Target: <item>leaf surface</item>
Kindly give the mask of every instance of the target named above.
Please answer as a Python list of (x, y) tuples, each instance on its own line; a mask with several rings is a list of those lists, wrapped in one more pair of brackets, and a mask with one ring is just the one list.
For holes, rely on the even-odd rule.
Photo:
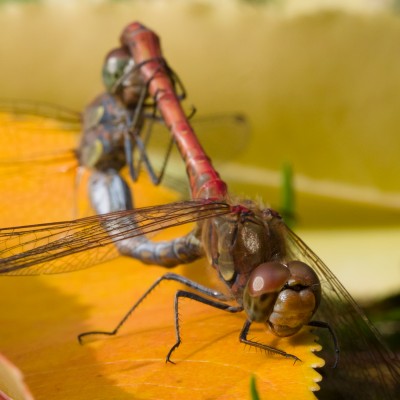
[[(178, 284), (169, 282), (161, 284), (126, 323), (116, 337), (94, 337), (81, 346), (75, 337), (80, 333), (93, 330), (112, 330), (135, 301), (166, 270), (158, 267), (146, 266), (137, 261), (119, 257), (113, 261), (75, 273), (35, 277), (0, 277), (1, 336), (0, 348), (24, 373), (28, 384), (36, 399), (86, 399), (90, 398), (137, 399), (169, 398), (182, 399), (250, 399), (250, 378), (254, 374), (261, 399), (273, 398), (288, 399), (315, 399), (311, 390), (317, 390), (320, 377), (312, 367), (324, 363), (312, 352), (320, 347), (315, 343), (315, 336), (305, 329), (292, 338), (279, 339), (267, 333), (262, 326), (254, 326), (249, 337), (277, 347), (299, 357), (302, 361), (295, 364), (290, 360), (246, 348), (238, 342), (238, 336), (245, 319), (244, 314), (232, 315), (189, 300), (183, 301), (180, 310), (182, 344), (172, 355), (175, 365), (165, 363), (165, 357), (175, 340), (173, 303)], [(17, 224), (44, 221), (43, 212), (51, 214), (51, 218), (61, 218), (66, 209), (57, 207), (65, 198), (70, 199), (75, 192), (73, 178), (69, 186), (46, 174), (48, 165), (44, 170), (45, 184), (41, 186), (40, 203), (33, 198), (38, 192), (32, 192), (32, 174), (8, 177), (14, 180), (14, 187), (9, 185), (6, 200), (2, 196), (0, 224), (4, 226), (15, 220)], [(144, 180), (132, 187), (136, 206), (167, 203), (178, 199), (176, 194), (164, 188), (156, 188)], [(184, 267), (178, 267), (174, 271), (205, 283), (212, 281), (209, 277), (205, 259)], [(163, 234), (164, 238), (183, 235), (190, 227), (178, 227)], [(7, 186), (7, 175), (2, 168), (0, 185)], [(10, 148), (10, 158), (15, 157), (15, 149)], [(9, 148), (6, 141), (2, 146), (3, 152)], [(75, 173), (72, 166), (68, 173)], [(87, 203), (83, 192), (81, 198)]]

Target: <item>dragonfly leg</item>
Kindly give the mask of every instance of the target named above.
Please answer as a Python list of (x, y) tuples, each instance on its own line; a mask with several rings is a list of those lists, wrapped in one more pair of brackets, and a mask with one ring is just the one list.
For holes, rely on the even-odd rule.
[(336, 368), (339, 362), (340, 354), (340, 348), (338, 339), (335, 332), (331, 326), (327, 323), (323, 321), (310, 321), (307, 325), (309, 326), (321, 328), (326, 329), (328, 330), (332, 338), (334, 344), (335, 352), (335, 362), (332, 368)]
[[(181, 343), (181, 339), (179, 321), (179, 298), (188, 298), (202, 303), (227, 312), (234, 313), (243, 311), (243, 307), (239, 306), (234, 306), (214, 300), (203, 297), (199, 294), (183, 290), (177, 290), (175, 297), (175, 322), (176, 342), (171, 348), (168, 353), (166, 357), (166, 362), (174, 363), (171, 359), (172, 353), (178, 348)], [(196, 286), (196, 289), (205, 294), (210, 296), (210, 289), (204, 288), (208, 290), (203, 290), (204, 287), (200, 288)]]
[(138, 307), (144, 300), (161, 282), (166, 280), (175, 281), (183, 284), (189, 287), (199, 291), (211, 297), (224, 301), (230, 300), (230, 298), (222, 293), (212, 289), (206, 287), (198, 283), (177, 274), (169, 273), (162, 276), (153, 283), (149, 288), (139, 299), (128, 311), (123, 317), (117, 325), (112, 331), (91, 331), (82, 333), (78, 335), (78, 340), (82, 345), (82, 340), (84, 336), (98, 335), (106, 335), (111, 336), (116, 335), (122, 326), (127, 320), (130, 316)]
[(160, 171), (157, 174), (147, 155), (146, 145), (147, 139), (144, 142), (141, 138), (138, 133), (134, 137), (135, 143), (139, 152), (140, 156), (138, 164), (135, 168), (138, 172), (141, 168), (142, 164), (144, 164), (149, 176), (151, 180), (154, 185), (158, 185), (162, 180), (165, 172), (169, 157), (171, 153), (173, 146), (174, 142), (172, 138), (169, 141), (169, 142)]
[(252, 322), (248, 320), (245, 323), (239, 336), (239, 340), (243, 343), (272, 353), (278, 354), (286, 358), (289, 358), (294, 359), (295, 363), (297, 361), (302, 361), (296, 356), (291, 354), (273, 347), (254, 341), (247, 339), (247, 336)]

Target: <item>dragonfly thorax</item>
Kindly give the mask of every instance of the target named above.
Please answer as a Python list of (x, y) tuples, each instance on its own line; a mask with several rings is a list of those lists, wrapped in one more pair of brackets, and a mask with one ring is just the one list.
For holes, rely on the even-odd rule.
[(236, 301), (243, 307), (250, 321), (265, 323), (276, 336), (290, 336), (297, 332), (301, 327), (309, 322), (316, 311), (320, 302), (321, 290), (319, 279), (311, 267), (301, 261), (291, 260), (287, 252), (285, 241), (282, 237), (282, 229), (283, 223), (278, 214), (267, 210), (260, 210), (254, 203), (249, 203), (238, 212), (208, 220), (204, 224), (202, 233), (205, 252), (211, 265), (217, 270), (220, 277), (227, 285)]
[[(102, 170), (114, 169), (118, 171), (127, 164), (127, 153), (131, 153), (132, 149), (126, 147), (126, 137), (132, 135), (129, 124), (132, 119), (134, 111), (132, 109), (125, 107), (117, 97), (109, 93), (103, 93), (97, 97), (86, 109), (84, 113), (83, 126), (84, 130), (78, 151), (79, 155), (80, 164), (87, 167)], [(136, 128), (140, 128), (143, 124), (143, 117), (138, 120)], [(132, 137), (129, 142), (133, 143)]]
[(261, 264), (274, 259), (282, 253), (283, 249), (280, 248), (278, 237), (279, 233), (272, 229), (257, 208), (251, 209), (247, 206), (253, 207), (253, 203), (241, 208), (238, 206), (241, 211), (207, 220), (202, 227), (202, 241), (206, 255), (210, 264), (216, 269), (221, 279), (230, 289), (237, 302), (242, 305), (243, 293), (246, 284), (252, 271)]
[(265, 261), (267, 250), (266, 248), (268, 235), (264, 225), (257, 222), (251, 219), (238, 221), (238, 215), (229, 215), (221, 217), (217, 217), (206, 221), (202, 229), (204, 249), (209, 262), (217, 271), (222, 281), (225, 282), (238, 302), (240, 303), (242, 298), (242, 293), (249, 274), (255, 267)]

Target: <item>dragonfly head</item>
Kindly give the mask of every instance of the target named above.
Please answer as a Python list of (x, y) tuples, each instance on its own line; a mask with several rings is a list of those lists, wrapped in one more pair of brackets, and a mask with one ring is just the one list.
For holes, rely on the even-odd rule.
[(108, 92), (120, 96), (123, 102), (127, 105), (135, 105), (138, 101), (143, 87), (143, 83), (139, 69), (135, 69), (135, 63), (127, 48), (123, 47), (119, 47), (110, 51), (107, 55), (103, 64), (102, 75), (103, 83)]
[(270, 261), (261, 264), (252, 271), (247, 282), (243, 297), (243, 306), (250, 320), (265, 323), (276, 336), (290, 336), (297, 332), (301, 327), (309, 322), (320, 304), (321, 292), (319, 280), (315, 272), (305, 263), (298, 261), (291, 261), (286, 264), (274, 261)]

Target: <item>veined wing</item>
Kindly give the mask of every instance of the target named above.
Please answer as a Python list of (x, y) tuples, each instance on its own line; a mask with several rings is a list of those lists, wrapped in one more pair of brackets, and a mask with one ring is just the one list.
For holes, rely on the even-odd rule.
[[(2, 124), (2, 131), (0, 131), (0, 139), (5, 146), (0, 149), (0, 165), (7, 162), (21, 162), (40, 161), (55, 157), (59, 158), (76, 149), (78, 143), (77, 140), (82, 128), (82, 118), (81, 114), (63, 107), (40, 102), (3, 100), (0, 99), (0, 120)], [(214, 160), (230, 160), (242, 152), (249, 142), (250, 126), (245, 116), (239, 113), (225, 114), (220, 114), (196, 117), (190, 121), (196, 133), (199, 137), (206, 151)], [(144, 130), (148, 129), (151, 137), (148, 146), (156, 151), (163, 151), (167, 148), (170, 136), (162, 121), (149, 121)], [(222, 159), (220, 152), (216, 152), (222, 140), (226, 146)]]
[(50, 103), (33, 101), (32, 100), (10, 99), (6, 99), (2, 98), (4, 99), (0, 99), (0, 110), (7, 113), (26, 114), (47, 117), (51, 118), (55, 118), (60, 121), (63, 121), (67, 123), (75, 123), (81, 119), (81, 114), (66, 107), (55, 105)]
[[(245, 116), (239, 113), (225, 113), (227, 114), (203, 115), (195, 116), (190, 119), (190, 123), (194, 130), (207, 155), (212, 159), (215, 165), (221, 164), (229, 160), (230, 161), (242, 153), (249, 143), (251, 131), (249, 123)], [(171, 140), (171, 136), (166, 127), (161, 121), (153, 121), (149, 118), (145, 123), (143, 130), (143, 139), (146, 143), (146, 147), (151, 163), (157, 171), (161, 170), (165, 160), (167, 150)], [(175, 147), (168, 159), (167, 170), (164, 180), (166, 185), (180, 191), (187, 186), (187, 180), (186, 169), (181, 156)], [(221, 153), (220, 149), (221, 143), (224, 143), (224, 152)], [(139, 159), (141, 155), (137, 154), (134, 159)]]
[(10, 226), (73, 218), (74, 206), (77, 202), (76, 185), (77, 162), (75, 151), (80, 133), (80, 119), (79, 114), (62, 108), (34, 102), (20, 102), (0, 101), (0, 191), (2, 195), (0, 199), (0, 206), (3, 211), (1, 220), (3, 226)]
[(163, 229), (205, 219), (212, 216), (226, 214), (231, 212), (231, 207), (225, 203), (212, 202), (201, 200), (195, 201), (181, 202), (92, 216), (76, 220), (0, 229), (0, 274), (13, 275), (28, 275), (61, 273), (85, 268), (105, 261), (118, 256), (114, 242), (159, 231)]
[[(198, 115), (190, 119), (190, 123), (206, 152), (212, 159), (223, 161), (230, 160), (241, 154), (248, 145), (250, 140), (250, 126), (248, 121), (245, 116), (239, 113), (225, 113), (227, 114)], [(155, 122), (151, 127), (151, 133), (150, 146), (158, 151), (166, 149), (169, 141), (169, 134), (165, 135), (166, 129), (162, 122)], [(221, 155), (220, 148), (221, 143), (226, 144), (226, 150)]]
[[(30, 101), (20, 101), (0, 100), (0, 191), (2, 195), (0, 202), (0, 208), (8, 211), (2, 219), (2, 226), (11, 226), (63, 220), (92, 214), (85, 187), (88, 171), (85, 171), (82, 180), (78, 176), (78, 165), (76, 150), (81, 132), (81, 115), (68, 109), (44, 103), (37, 103)], [(241, 114), (222, 114), (205, 117), (195, 118), (191, 122), (212, 155), (219, 146), (215, 145), (216, 137), (226, 143), (224, 157), (230, 159), (241, 152), (248, 142), (249, 124)], [(151, 127), (148, 145), (150, 162), (160, 169), (170, 140), (170, 134), (162, 123), (157, 121), (152, 123), (148, 120), (141, 136), (146, 136), (147, 129)], [(177, 153), (171, 157), (163, 183), (184, 193), (187, 179), (181, 157)], [(141, 157), (137, 154), (136, 161)], [(216, 162), (221, 157), (215, 157)]]
[(340, 349), (340, 359), (337, 368), (333, 368), (335, 356), (331, 337), (324, 335), (320, 328), (316, 333), (322, 337), (324, 346), (323, 357), (326, 361), (326, 365), (322, 371), (324, 379), (321, 383), (321, 399), (329, 398), (362, 399), (396, 399), (400, 391), (400, 361), (387, 349), (378, 331), (370, 322), (359, 306), (335, 276), (316, 254), (296, 235), (288, 228), (282, 224), (283, 234), (287, 243), (287, 256), (291, 259), (302, 260), (313, 268), (318, 275), (322, 285), (322, 298), (320, 306), (314, 319), (329, 323), (338, 337)]
[(26, 101), (20, 101), (0, 100), (0, 141), (2, 145), (0, 149), (0, 167), (8, 163), (41, 162), (47, 162), (54, 157), (61, 158), (72, 151), (76, 150), (78, 137), (81, 130), (81, 119), (80, 114), (62, 107), (51, 105), (44, 103), (38, 103)]

